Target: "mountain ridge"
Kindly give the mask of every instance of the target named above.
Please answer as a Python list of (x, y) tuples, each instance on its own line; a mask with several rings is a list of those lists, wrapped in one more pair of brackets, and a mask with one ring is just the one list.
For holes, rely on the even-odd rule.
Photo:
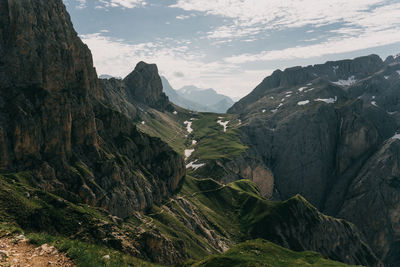
[(192, 85), (190, 86), (185, 86), (180, 89), (176, 90), (170, 85), (168, 81), (165, 77), (161, 77), (162, 79), (163, 85), (165, 92), (174, 104), (190, 110), (201, 112), (207, 112), (224, 113), (234, 104), (233, 100), (228, 97), (224, 95), (218, 94), (215, 90), (211, 88), (207, 89), (202, 89)]

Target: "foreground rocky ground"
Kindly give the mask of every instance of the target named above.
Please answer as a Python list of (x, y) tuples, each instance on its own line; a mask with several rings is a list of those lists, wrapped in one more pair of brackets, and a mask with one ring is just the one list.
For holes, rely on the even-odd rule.
[(76, 266), (65, 254), (60, 252), (52, 246), (45, 244), (38, 246), (29, 243), (28, 239), (26, 239), (22, 234), (17, 236), (7, 236), (0, 238), (0, 266), (11, 266), (19, 267), (17, 266), (32, 267), (54, 266), (71, 267)]

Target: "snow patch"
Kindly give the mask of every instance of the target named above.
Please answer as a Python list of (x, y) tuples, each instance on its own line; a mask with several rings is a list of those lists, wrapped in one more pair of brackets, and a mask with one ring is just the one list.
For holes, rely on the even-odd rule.
[(399, 70), (397, 71), (396, 71), (400, 76), (400, 70)]
[(303, 91), (306, 93), (307, 93), (314, 90), (316, 88), (310, 88), (310, 89)]
[(192, 140), (192, 145), (196, 145), (198, 142), (196, 140)]
[(173, 114), (176, 115), (179, 113), (176, 111), (174, 111)]
[(308, 83), (307, 86), (311, 86), (312, 84), (313, 83)]
[(335, 84), (341, 86), (348, 86), (352, 85), (358, 81), (355, 78), (355, 76), (352, 76), (350, 77), (346, 80), (339, 80), (336, 82), (332, 82)]
[(271, 110), (272, 113), (276, 113), (279, 109), (280, 108), (283, 106), (283, 103), (280, 103), (275, 109)]
[(230, 121), (227, 121), (223, 122), (222, 120), (218, 120), (217, 123), (222, 126), (224, 127), (224, 132), (228, 131), (227, 130), (227, 126), (229, 122)]
[(317, 101), (324, 102), (328, 104), (334, 104), (337, 100), (337, 96), (335, 96), (335, 98), (322, 99), (322, 98), (315, 99), (314, 101)]
[(292, 96), (293, 95), (289, 94), (284, 97), (288, 98)]
[(188, 133), (192, 133), (193, 131), (192, 127), (191, 129), (192, 123), (192, 121), (185, 121), (184, 124), (185, 126), (186, 124), (187, 130)]
[(308, 88), (309, 87), (302, 87), (297, 90), (300, 92), (302, 92)]
[(206, 165), (207, 164), (201, 163), (202, 164), (197, 164), (195, 163), (199, 160), (194, 160), (196, 161), (191, 162), (188, 164), (186, 166), (187, 169), (192, 168), (195, 170), (196, 170)]
[(147, 123), (144, 121), (142, 121), (141, 124), (144, 125)]
[(270, 99), (274, 99), (273, 95), (272, 97), (271, 95)]
[(184, 152), (185, 156), (185, 159), (187, 159), (192, 155), (195, 150), (196, 149), (186, 149)]
[(389, 115), (393, 115), (397, 114), (397, 111), (391, 112), (387, 111), (387, 112)]
[(308, 100), (304, 100), (306, 101), (301, 101), (296, 104), (300, 106), (309, 104), (311, 102)]
[(372, 96), (372, 99), (376, 99), (376, 96)]
[(391, 139), (395, 139), (400, 140), (400, 134), (396, 133)]
[(336, 72), (339, 68), (339, 66), (334, 66), (332, 67), (334, 72), (336, 73)]
[(384, 77), (387, 81), (389, 78), (389, 76), (384, 76)]
[(263, 108), (262, 113), (265, 113), (267, 111), (264, 109)]
[(372, 101), (371, 104), (376, 107), (379, 107), (376, 102), (377, 101)]

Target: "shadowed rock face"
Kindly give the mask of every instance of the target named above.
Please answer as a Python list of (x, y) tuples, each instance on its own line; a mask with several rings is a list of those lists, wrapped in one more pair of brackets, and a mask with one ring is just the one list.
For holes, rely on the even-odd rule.
[(139, 62), (132, 73), (129, 74), (123, 81), (127, 88), (128, 95), (135, 101), (145, 104), (149, 106), (163, 111), (167, 109), (171, 110), (172, 108), (169, 102), (168, 98), (163, 92), (163, 88), (160, 76), (159, 77), (157, 65), (153, 64), (148, 64), (144, 62)]
[[(320, 210), (330, 215), (347, 219), (362, 229), (369, 243), (378, 255), (390, 266), (395, 266), (399, 260), (398, 247), (400, 239), (399, 230), (395, 226), (400, 208), (393, 204), (400, 196), (400, 191), (394, 187), (384, 186), (382, 181), (390, 180), (397, 176), (386, 171), (382, 163), (386, 157), (390, 157), (391, 161), (385, 161), (395, 173), (395, 156), (387, 156), (388, 147), (386, 143), (399, 129), (400, 65), (393, 59), (385, 63), (375, 55), (356, 59), (334, 62), (302, 68), (298, 67), (275, 72), (261, 83), (253, 92), (233, 106), (230, 112), (240, 114), (243, 123), (242, 128), (243, 140), (265, 164), (272, 171), (274, 179), (274, 199), (286, 199), (298, 194), (302, 195)], [(385, 216), (378, 216), (379, 223), (366, 219), (367, 215), (374, 216), (383, 212)], [(377, 201), (381, 193), (385, 195), (385, 200)], [(381, 162), (380, 167), (376, 166), (377, 162)], [(368, 176), (365, 169), (370, 169)], [(363, 193), (357, 193), (362, 188)]]
[[(272, 206), (268, 209), (262, 208), (264, 202), (256, 199), (248, 199), (244, 204), (241, 211), (242, 219), (242, 223), (249, 234), (250, 238), (264, 238), (289, 249), (297, 251), (303, 251), (308, 250), (317, 251), (331, 259), (354, 265), (359, 264), (367, 266), (382, 266), (381, 262), (379, 261), (369, 247), (363, 240), (355, 226), (345, 221), (326, 216), (321, 213), (308, 202), (300, 196), (296, 196), (284, 202)], [(257, 213), (257, 218), (251, 217), (251, 213)]]
[[(88, 101), (90, 95), (101, 97), (95, 70), (92, 65), (92, 60), (90, 52), (77, 36), (72, 27), (68, 14), (60, 1), (4, 1), (0, 2), (2, 14), (0, 18), (2, 27), (0, 35), (0, 77), (2, 112), (3, 132), (0, 136), (12, 139), (12, 142), (6, 142), (10, 147), (2, 151), (8, 151), (6, 156), (0, 158), (0, 168), (9, 168), (13, 165), (25, 165), (24, 161), (28, 161), (30, 157), (38, 158), (40, 154), (54, 153), (64, 159), (72, 153), (71, 143), (97, 145), (97, 139), (95, 135), (95, 118), (91, 105)], [(13, 132), (9, 135), (4, 132), (6, 126), (11, 126)]]
[[(174, 191), (185, 172), (183, 160), (164, 143), (137, 131), (132, 122), (120, 113), (110, 110), (104, 98), (93, 64), (90, 51), (81, 41), (74, 30), (68, 14), (61, 0), (50, 1), (30, 0), (0, 0), (0, 110), (0, 172), (30, 171), (34, 174), (36, 184), (49, 191), (57, 193), (72, 201), (85, 202), (89, 204), (106, 208), (114, 214), (124, 218), (136, 210), (146, 208), (168, 196)], [(145, 78), (153, 79), (154, 65), (149, 71), (141, 64), (142, 76), (131, 79), (133, 87), (136, 79), (140, 86), (147, 86)], [(143, 99), (151, 99), (152, 93)], [(138, 97), (140, 93), (136, 90), (134, 95)], [(154, 100), (154, 104), (163, 104)]]
[(400, 262), (398, 257), (400, 247), (399, 243), (400, 227), (400, 139), (388, 139), (383, 145), (365, 164), (355, 179), (351, 183), (343, 205), (339, 213), (339, 216), (355, 222), (359, 222), (360, 230), (368, 236), (369, 240), (373, 247), (377, 248), (377, 253), (386, 259), (386, 266), (398, 266)]
[(163, 93), (163, 89), (157, 67), (155, 64), (148, 64), (144, 62), (139, 62), (134, 70), (123, 80), (113, 78), (109, 79), (99, 79), (104, 97), (104, 101), (108, 106), (121, 113), (133, 120), (138, 119), (138, 114), (149, 107), (156, 109), (161, 112), (166, 111), (173, 111), (174, 109), (167, 96)]

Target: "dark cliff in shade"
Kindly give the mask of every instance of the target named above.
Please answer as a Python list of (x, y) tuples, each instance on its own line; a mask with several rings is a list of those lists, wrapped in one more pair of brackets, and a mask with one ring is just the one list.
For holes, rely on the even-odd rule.
[(320, 210), (330, 215), (348, 220), (361, 229), (375, 253), (389, 266), (397, 266), (400, 259), (399, 255), (400, 232), (399, 221), (400, 207), (395, 204), (400, 198), (398, 178), (398, 139), (393, 138), (400, 128), (400, 64), (393, 59), (383, 62), (376, 54), (351, 60), (346, 60), (305, 67), (297, 67), (275, 72), (267, 78), (247, 96), (232, 107), (229, 112), (239, 114), (242, 124), (242, 139), (273, 173), (274, 198), (284, 200), (299, 193)]
[(148, 64), (144, 62), (139, 62), (136, 66), (133, 72), (130, 73), (123, 81), (126, 86), (128, 91), (128, 95), (134, 100), (145, 104), (149, 106), (163, 111), (167, 109), (172, 109), (170, 104), (168, 98), (163, 91), (162, 81), (158, 73), (158, 67), (154, 64)]
[(161, 78), (158, 73), (158, 67), (154, 64), (148, 64), (144, 62), (139, 62), (134, 70), (123, 80), (113, 78), (107, 79), (100, 79), (102, 91), (104, 97), (103, 100), (108, 106), (133, 120), (140, 118), (140, 113), (149, 107), (162, 112), (167, 111), (173, 111), (174, 109), (168, 98), (163, 91), (163, 87), (161, 83)]
[(170, 195), (176, 188), (185, 171), (182, 158), (163, 142), (139, 132), (129, 119), (120, 113), (112, 110), (104, 99), (93, 64), (90, 51), (81, 41), (74, 30), (68, 14), (61, 0), (48, 1), (38, 0), (0, 0), (0, 173), (30, 172), (35, 178), (33, 183), (48, 191), (56, 193), (74, 202), (83, 202), (104, 208), (121, 217), (129, 216), (135, 210), (144, 209)]

